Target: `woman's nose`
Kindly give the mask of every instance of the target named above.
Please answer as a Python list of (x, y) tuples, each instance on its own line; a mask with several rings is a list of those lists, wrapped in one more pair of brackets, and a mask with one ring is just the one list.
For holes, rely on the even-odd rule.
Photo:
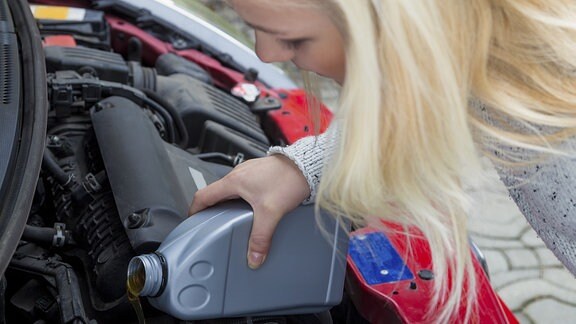
[(284, 62), (292, 60), (294, 55), (293, 50), (284, 45), (276, 39), (273, 35), (269, 35), (263, 32), (256, 31), (256, 53), (259, 58), (264, 62), (269, 63), (280, 62)]

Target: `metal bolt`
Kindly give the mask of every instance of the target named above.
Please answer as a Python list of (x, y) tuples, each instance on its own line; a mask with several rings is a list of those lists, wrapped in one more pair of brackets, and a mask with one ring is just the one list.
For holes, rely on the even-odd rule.
[(135, 212), (128, 216), (127, 220), (126, 220), (128, 228), (133, 229), (138, 228), (144, 226), (148, 223), (149, 214), (149, 210), (147, 209), (142, 209), (144, 210), (139, 210)]
[(137, 228), (142, 219), (142, 215), (138, 213), (132, 213), (128, 218), (129, 227), (132, 228)]
[(49, 144), (54, 145), (59, 144), (60, 142), (60, 138), (58, 136), (54, 135), (48, 137), (49, 141)]
[(137, 222), (141, 220), (141, 215), (137, 213), (132, 213), (129, 217), (129, 221), (135, 223), (133, 222)]

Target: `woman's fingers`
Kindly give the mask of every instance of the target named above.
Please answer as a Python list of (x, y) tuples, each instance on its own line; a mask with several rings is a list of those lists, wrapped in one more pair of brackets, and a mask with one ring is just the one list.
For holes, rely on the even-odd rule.
[(190, 206), (188, 214), (192, 215), (208, 207), (212, 206), (221, 201), (239, 198), (238, 187), (233, 185), (230, 185), (227, 177), (225, 177), (196, 192), (191, 206)]
[(279, 155), (268, 157), (246, 161), (238, 166), (222, 179), (197, 192), (189, 211), (191, 215), (216, 204), (221, 201), (237, 198), (241, 198), (250, 204), (254, 212), (254, 219), (249, 241), (248, 254), (248, 265), (255, 270), (264, 262), (269, 251), (274, 232), (283, 215), (298, 206), (311, 193), (307, 182), (302, 173), (290, 159)]

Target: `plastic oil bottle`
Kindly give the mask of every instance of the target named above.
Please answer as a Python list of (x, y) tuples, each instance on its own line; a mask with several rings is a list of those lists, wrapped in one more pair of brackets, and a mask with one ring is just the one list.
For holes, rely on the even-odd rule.
[(311, 206), (302, 206), (284, 216), (275, 233), (270, 251), (264, 264), (257, 270), (249, 269), (246, 259), (249, 234), (251, 229), (253, 213), (249, 205), (240, 201), (225, 203), (201, 212), (185, 220), (168, 235), (156, 252), (135, 257), (131, 261), (128, 268), (128, 290), (136, 296), (147, 297), (152, 306), (182, 320), (191, 320), (253, 315), (282, 315), (312, 313), (324, 311), (339, 303), (342, 297), (346, 262), (347, 236), (341, 225), (330, 216), (320, 215), (318, 224)]

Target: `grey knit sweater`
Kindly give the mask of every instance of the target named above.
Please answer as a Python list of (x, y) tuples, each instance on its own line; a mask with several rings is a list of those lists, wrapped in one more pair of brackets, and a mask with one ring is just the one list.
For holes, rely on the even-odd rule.
[[(502, 181), (509, 189), (510, 194), (528, 221), (545, 243), (572, 274), (576, 275), (576, 158), (562, 157), (557, 156), (544, 163), (515, 169), (497, 168)], [(305, 203), (313, 201), (316, 194), (316, 189), (320, 181), (324, 156), (332, 151), (331, 128), (326, 133), (316, 137), (307, 137), (287, 147), (273, 147), (269, 150), (269, 154), (282, 154), (294, 161), (306, 178), (312, 193)]]

